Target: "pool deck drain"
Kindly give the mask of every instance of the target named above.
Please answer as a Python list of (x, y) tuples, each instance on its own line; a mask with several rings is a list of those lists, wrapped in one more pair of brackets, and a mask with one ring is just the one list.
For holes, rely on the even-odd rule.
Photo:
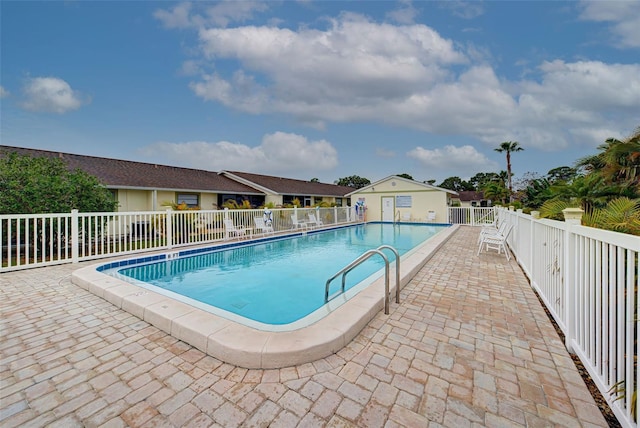
[(402, 290), (400, 305), (392, 304), (390, 316), (380, 312), (341, 351), (315, 361), (278, 369), (248, 369), (224, 363), (70, 282), (70, 274), (80, 266), (65, 265), (0, 274), (1, 341), (0, 346), (0, 425), (4, 427), (23, 426), (183, 426), (187, 427), (232, 426), (434, 426), (562, 426), (603, 427), (607, 425), (558, 336), (516, 262), (494, 254), (474, 255), (478, 229), (462, 226)]

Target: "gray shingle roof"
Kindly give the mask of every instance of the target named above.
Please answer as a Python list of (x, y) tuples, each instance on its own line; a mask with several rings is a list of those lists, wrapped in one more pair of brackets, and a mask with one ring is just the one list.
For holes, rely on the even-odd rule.
[(44, 150), (5, 146), (0, 146), (0, 156), (5, 152), (15, 152), (21, 155), (27, 155), (35, 157), (44, 157), (60, 158), (72, 170), (79, 169), (98, 178), (106, 186), (112, 188), (140, 188), (178, 190), (194, 190), (221, 193), (248, 194), (263, 194), (260, 191), (219, 174), (209, 171), (130, 161), (57, 152)]
[(264, 175), (234, 171), (222, 171), (221, 174), (229, 174), (251, 182), (278, 194), (295, 195), (322, 196), (344, 197), (347, 194), (354, 191), (353, 187), (340, 186), (331, 184), (315, 182)]
[(460, 191), (458, 192), (460, 201), (478, 201), (484, 199), (484, 197), (483, 192), (471, 191)]

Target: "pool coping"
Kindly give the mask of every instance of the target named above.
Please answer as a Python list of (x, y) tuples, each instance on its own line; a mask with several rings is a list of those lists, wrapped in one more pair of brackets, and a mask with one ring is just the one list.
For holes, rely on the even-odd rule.
[[(78, 269), (72, 273), (71, 279), (73, 283), (175, 337), (224, 362), (249, 369), (275, 369), (308, 363), (328, 356), (338, 351), (348, 344), (379, 312), (384, 310), (384, 278), (379, 278), (350, 299), (313, 324), (296, 330), (274, 332), (258, 330), (200, 309), (100, 272), (96, 268), (105, 262)], [(401, 259), (400, 288), (404, 287), (445, 242), (459, 229), (459, 224), (446, 228), (417, 248), (407, 257)], [(391, 296), (395, 296), (395, 284), (390, 280)]]

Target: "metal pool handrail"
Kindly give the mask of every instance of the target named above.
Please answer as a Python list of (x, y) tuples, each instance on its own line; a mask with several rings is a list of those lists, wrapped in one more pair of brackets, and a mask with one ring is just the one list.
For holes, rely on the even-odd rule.
[[(389, 314), (389, 261), (385, 254), (380, 249), (391, 249), (396, 257), (396, 303), (399, 303), (400, 289), (399, 273), (400, 265), (400, 259), (398, 251), (394, 248), (388, 245), (384, 245), (375, 249), (369, 250), (364, 253), (327, 280), (325, 288), (325, 303), (345, 292), (346, 274), (371, 257), (376, 254), (380, 255), (383, 259), (385, 263), (385, 314)], [(330, 283), (340, 275), (342, 275), (342, 280), (341, 291), (334, 294), (329, 300), (329, 291)]]

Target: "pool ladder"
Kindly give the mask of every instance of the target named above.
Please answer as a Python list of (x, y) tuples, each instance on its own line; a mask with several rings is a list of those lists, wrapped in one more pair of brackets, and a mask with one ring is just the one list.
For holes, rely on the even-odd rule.
[[(377, 254), (381, 256), (385, 263), (385, 314), (389, 314), (389, 261), (386, 255), (380, 250), (385, 249), (389, 249), (394, 253), (396, 260), (396, 266), (395, 270), (396, 276), (396, 303), (400, 303), (400, 259), (398, 251), (390, 245), (382, 245), (376, 249), (368, 250), (327, 280), (325, 290), (325, 303), (327, 303), (334, 298), (345, 292), (346, 274), (371, 257)], [(330, 283), (340, 275), (342, 275), (342, 280), (341, 291), (329, 296), (329, 291)]]

